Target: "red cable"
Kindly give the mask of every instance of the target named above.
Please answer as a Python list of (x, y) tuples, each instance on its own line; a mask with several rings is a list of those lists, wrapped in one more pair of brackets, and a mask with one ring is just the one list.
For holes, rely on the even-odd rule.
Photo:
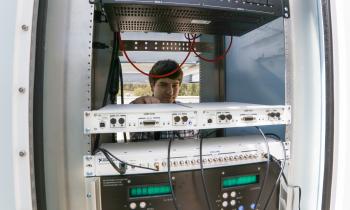
[(130, 64), (138, 71), (142, 74), (148, 76), (148, 77), (157, 78), (162, 78), (167, 77), (177, 72), (184, 64), (188, 58), (191, 53), (191, 49), (192, 49), (195, 42), (195, 39), (193, 39), (193, 42), (190, 42), (190, 45), (189, 50), (187, 55), (181, 64), (175, 69), (168, 73), (161, 75), (149, 74), (143, 71), (136, 66), (131, 60), (126, 52), (125, 47), (124, 49), (124, 44), (122, 41), (120, 34), (120, 32), (117, 32), (117, 35), (120, 42), (120, 49), (123, 51), (124, 55)]
[[(231, 35), (231, 39), (228, 47), (225, 51), (223, 55), (217, 56), (216, 58), (212, 59), (205, 58), (203, 57), (194, 50), (194, 48), (192, 48), (192, 50), (196, 56), (197, 56), (201, 59), (207, 62), (216, 62), (224, 59), (226, 55), (230, 49), (232, 44), (233, 37)], [(193, 39), (193, 41), (195, 45), (195, 39)], [(192, 40), (192, 39), (188, 39), (188, 40)], [(192, 36), (193, 38), (193, 35)]]

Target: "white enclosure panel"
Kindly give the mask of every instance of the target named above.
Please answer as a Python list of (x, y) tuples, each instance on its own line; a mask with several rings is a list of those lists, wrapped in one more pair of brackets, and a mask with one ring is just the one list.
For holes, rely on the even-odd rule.
[(1, 71), (0, 82), (1, 111), (0, 112), (1, 118), (0, 122), (2, 138), (0, 144), (2, 151), (0, 155), (1, 162), (0, 189), (0, 200), (2, 209), (17, 210), (29, 210), (36, 209), (32, 142), (32, 95), (33, 87), (32, 78), (34, 69), (35, 47), (35, 41), (37, 10), (37, 5), (38, 1), (32, 0), (26, 1), (11, 1), (3, 3), (4, 8), (0, 15), (2, 21), (0, 45), (0, 67)]
[(348, 0), (331, 0), (332, 24), (334, 71), (335, 114), (334, 145), (333, 180), (332, 185), (331, 208), (333, 210), (349, 209), (349, 199), (348, 193), (350, 186), (349, 178), (350, 176), (349, 152), (350, 146), (349, 135), (350, 117), (350, 113), (349, 109), (350, 105), (350, 96), (349, 92), (350, 88), (350, 83), (349, 81), (350, 75), (349, 71), (350, 67), (350, 29), (349, 24), (350, 14), (348, 10), (350, 3)]
[(54, 0), (48, 0), (46, 35), (46, 47), (44, 73), (44, 96), (43, 103), (44, 129), (45, 187), (47, 203), (47, 209), (54, 210), (82, 210), (86, 209), (85, 202), (85, 185), (83, 177), (82, 156), (88, 153), (89, 146), (88, 143), (89, 137), (83, 135), (83, 120), (81, 116), (82, 112), (90, 109), (91, 54), (93, 19), (93, 15), (94, 5), (89, 4), (89, 1), (83, 0), (62, 0), (58, 1)]
[[(287, 134), (286, 138), (292, 141), (291, 150), (291, 163), (289, 169), (288, 177), (291, 184), (300, 185), (302, 189), (301, 209), (321, 209), (322, 196), (324, 157), (324, 133), (325, 118), (324, 107), (325, 103), (324, 80), (324, 71), (323, 48), (322, 35), (323, 31), (320, 27), (322, 19), (318, 1), (306, 1), (299, 0), (295, 1), (290, 1), (291, 11), (291, 19), (285, 21), (286, 26), (287, 72), (287, 88), (286, 86), (287, 101), (293, 108), (292, 117), (294, 122), (291, 126), (287, 127)], [(293, 208), (297, 209), (297, 205)]]
[[(12, 120), (11, 116), (12, 110), (12, 88), (12, 74), (14, 54), (15, 25), (16, 9), (17, 1), (9, 1), (7, 4), (7, 9), (0, 13), (0, 17), (2, 20), (6, 19), (9, 21), (3, 21), (0, 30), (1, 37), (0, 42), (0, 64), (0, 70), (1, 74), (0, 79), (0, 108), (1, 106), (0, 112), (1, 118), (0, 123), (2, 139), (0, 141), (0, 148), (12, 148), (13, 144), (11, 140), (12, 134)], [(14, 162), (13, 151), (12, 149), (4, 149), (0, 154), (0, 164), (2, 168), (2, 172), (0, 176), (0, 195), (0, 201), (2, 204), (4, 209), (15, 209), (14, 179), (13, 172), (13, 166)]]

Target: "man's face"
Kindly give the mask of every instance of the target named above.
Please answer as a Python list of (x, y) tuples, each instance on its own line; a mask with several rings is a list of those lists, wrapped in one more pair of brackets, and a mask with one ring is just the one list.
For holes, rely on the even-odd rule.
[(152, 91), (155, 97), (159, 99), (161, 103), (173, 103), (178, 95), (180, 87), (180, 83), (179, 80), (175, 80), (168, 78), (159, 78), (153, 86), (151, 86)]

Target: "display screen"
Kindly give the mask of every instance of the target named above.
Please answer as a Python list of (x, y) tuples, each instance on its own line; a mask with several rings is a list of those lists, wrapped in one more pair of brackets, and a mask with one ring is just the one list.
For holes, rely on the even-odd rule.
[(171, 190), (170, 185), (159, 185), (155, 186), (140, 186), (130, 187), (129, 190), (129, 197), (132, 198), (144, 197), (155, 196), (167, 195), (171, 195)]
[(222, 188), (227, 188), (240, 186), (252, 184), (255, 184), (259, 182), (259, 175), (247, 175), (243, 176), (227, 177), (222, 179)]

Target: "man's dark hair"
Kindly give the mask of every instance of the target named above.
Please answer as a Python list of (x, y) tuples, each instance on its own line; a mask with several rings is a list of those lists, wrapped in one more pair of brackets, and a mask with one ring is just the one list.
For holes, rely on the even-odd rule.
[[(159, 75), (163, 75), (168, 73), (176, 69), (179, 65), (176, 61), (172, 60), (163, 60), (156, 62), (153, 66), (150, 72), (150, 74)], [(181, 68), (173, 74), (170, 75), (164, 78), (168, 78), (172, 79), (177, 80), (181, 83), (180, 84), (182, 83), (183, 75)], [(156, 81), (160, 78), (157, 78), (149, 77), (149, 81), (152, 86), (155, 85)]]

